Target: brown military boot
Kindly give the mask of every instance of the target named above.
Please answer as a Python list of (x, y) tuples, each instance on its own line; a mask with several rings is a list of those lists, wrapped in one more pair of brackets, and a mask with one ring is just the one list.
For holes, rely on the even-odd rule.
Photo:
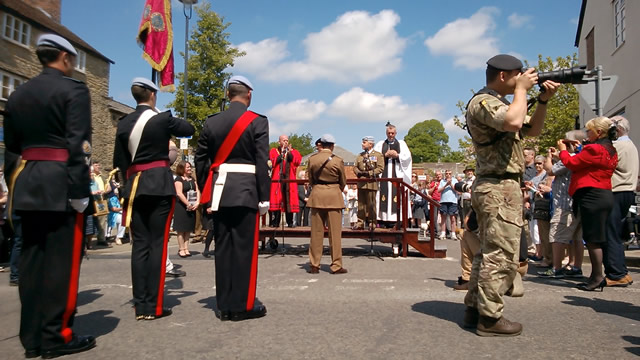
[(520, 335), (522, 331), (522, 325), (516, 322), (512, 322), (503, 317), (497, 319), (485, 316), (480, 316), (478, 322), (476, 334), (480, 336), (497, 336), (501, 337), (514, 336)]
[(456, 291), (468, 291), (468, 287), (469, 285), (468, 281), (465, 281), (461, 284), (457, 284), (453, 285), (453, 289)]
[(517, 270), (520, 274), (522, 278), (524, 278), (528, 271), (528, 262), (526, 261), (524, 261), (519, 263), (519, 267)]
[(466, 328), (474, 328), (477, 326), (478, 322), (479, 314), (477, 309), (475, 308), (470, 307), (466, 307), (463, 322), (463, 327)]

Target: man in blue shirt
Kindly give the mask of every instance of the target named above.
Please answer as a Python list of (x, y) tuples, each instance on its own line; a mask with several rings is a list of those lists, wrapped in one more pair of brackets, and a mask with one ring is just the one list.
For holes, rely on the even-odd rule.
[(438, 189), (441, 194), (440, 205), (440, 227), (441, 231), (440, 235), (440, 239), (445, 239), (446, 220), (449, 216), (451, 228), (450, 234), (455, 234), (456, 228), (456, 218), (458, 213), (457, 198), (458, 196), (454, 189), (454, 185), (458, 182), (454, 177), (453, 179), (451, 170), (446, 170), (444, 179), (441, 180)]

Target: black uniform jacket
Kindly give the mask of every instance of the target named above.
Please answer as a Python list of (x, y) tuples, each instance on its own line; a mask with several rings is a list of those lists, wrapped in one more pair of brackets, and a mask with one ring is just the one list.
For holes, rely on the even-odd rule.
[(91, 150), (91, 102), (88, 88), (84, 83), (67, 77), (59, 70), (51, 68), (45, 68), (42, 73), (17, 88), (8, 99), (6, 110), (9, 114), (4, 120), (4, 128), (5, 144), (8, 151), (20, 155), (24, 149), (40, 147), (67, 149), (69, 153), (68, 162), (50, 161), (29, 161), (17, 179), (13, 195), (13, 209), (31, 211), (71, 211), (68, 200), (90, 197), (90, 177), (88, 163)]
[[(139, 105), (134, 112), (122, 118), (118, 124), (114, 149), (113, 166), (119, 168), (125, 178), (127, 170), (131, 164), (142, 164), (160, 160), (169, 160), (169, 141), (172, 135), (181, 137), (193, 135), (195, 129), (191, 124), (184, 120), (172, 116), (170, 111), (159, 113), (151, 118), (145, 125), (135, 157), (132, 161), (128, 146), (130, 134), (139, 118), (144, 111), (152, 108), (146, 105)], [(173, 176), (171, 170), (167, 167), (160, 167), (143, 171), (139, 178), (136, 196), (143, 195), (163, 196), (176, 195)], [(131, 178), (127, 178), (125, 187), (122, 196), (128, 200), (134, 176), (132, 174)]]
[[(220, 201), (219, 207), (245, 207), (257, 209), (258, 202), (269, 200), (269, 194), (271, 180), (268, 173), (268, 162), (269, 142), (268, 119), (260, 114), (245, 130), (238, 141), (225, 162), (231, 164), (252, 164), (256, 166), (256, 174), (242, 173), (228, 173)], [(223, 112), (208, 117), (201, 132), (195, 157), (196, 172), (200, 188), (203, 189), (211, 165), (220, 146), (236, 122), (247, 110), (247, 106), (239, 102), (231, 102), (229, 109)]]

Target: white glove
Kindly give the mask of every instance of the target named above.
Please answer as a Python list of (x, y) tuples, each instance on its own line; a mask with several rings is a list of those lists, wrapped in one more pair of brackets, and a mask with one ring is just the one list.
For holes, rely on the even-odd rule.
[(78, 199), (69, 199), (70, 206), (79, 213), (82, 213), (87, 207), (89, 202), (89, 198), (87, 196), (86, 198)]
[(260, 215), (263, 215), (267, 213), (269, 209), (270, 205), (270, 202), (268, 201), (262, 201), (264, 202), (259, 202), (258, 207), (258, 208)]

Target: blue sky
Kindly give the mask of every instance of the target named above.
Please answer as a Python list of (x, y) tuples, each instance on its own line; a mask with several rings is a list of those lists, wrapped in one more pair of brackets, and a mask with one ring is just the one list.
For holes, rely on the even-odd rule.
[[(581, 0), (523, 2), (519, 1), (414, 1), (342, 0), (308, 1), (280, 0), (260, 1), (249, 0), (241, 2), (210, 0), (211, 8), (231, 24), (228, 29), (230, 42), (246, 52), (228, 72), (246, 76), (255, 85), (251, 109), (269, 117), (271, 139), (275, 141), (280, 134), (311, 133), (314, 139), (325, 133), (333, 133), (339, 145), (353, 152), (360, 152), (360, 139), (367, 134), (379, 140), (384, 138), (384, 124), (389, 120), (398, 127), (400, 139), (404, 137), (411, 126), (421, 121), (434, 118), (442, 122), (449, 137), (449, 145), (454, 149), (465, 132), (453, 125), (452, 118), (460, 113), (455, 105), (458, 100), (467, 101), (471, 90), (483, 87), (486, 60), (497, 53), (509, 53), (536, 64), (538, 54), (554, 58), (578, 52), (574, 45)], [(135, 40), (144, 4), (143, 0), (78, 1), (66, 0), (62, 2), (62, 23), (106, 56), (115, 61), (110, 73), (110, 95), (120, 102), (135, 106), (129, 90), (131, 78), (150, 75), (150, 66), (141, 58), (141, 51)], [(179, 52), (184, 50), (185, 22), (182, 3), (172, 0), (176, 73), (183, 70), (184, 64)], [(162, 108), (174, 98), (171, 93), (159, 95), (158, 107)], [(195, 11), (190, 23), (192, 29), (197, 23)]]

